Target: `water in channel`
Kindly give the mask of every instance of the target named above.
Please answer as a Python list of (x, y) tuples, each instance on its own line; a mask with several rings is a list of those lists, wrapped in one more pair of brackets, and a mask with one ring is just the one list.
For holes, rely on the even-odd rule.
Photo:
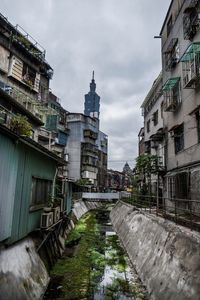
[(146, 291), (138, 277), (135, 271), (123, 249), (116, 234), (113, 230), (109, 220), (109, 210), (103, 209), (90, 212), (83, 216), (78, 222), (66, 241), (66, 249), (64, 255), (55, 265), (51, 272), (51, 280), (47, 291), (43, 299), (72, 299), (77, 300), (81, 299), (102, 300), (110, 300), (114, 299), (125, 300), (133, 299), (138, 300), (147, 300), (148, 298)]

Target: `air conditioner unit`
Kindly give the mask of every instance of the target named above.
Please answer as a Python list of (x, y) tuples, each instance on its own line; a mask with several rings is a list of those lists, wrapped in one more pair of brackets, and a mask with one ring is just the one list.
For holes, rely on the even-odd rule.
[(53, 212), (47, 212), (49, 213), (44, 213), (41, 215), (41, 219), (40, 226), (42, 228), (47, 228), (51, 226), (52, 224), (53, 226), (53, 221), (54, 217)]
[(60, 213), (61, 209), (59, 205), (58, 207), (54, 208), (53, 209), (53, 219), (54, 223), (58, 222), (60, 218)]

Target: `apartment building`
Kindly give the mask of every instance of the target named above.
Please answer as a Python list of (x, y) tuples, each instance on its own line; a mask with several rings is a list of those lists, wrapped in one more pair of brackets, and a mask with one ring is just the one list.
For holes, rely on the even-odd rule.
[[(3, 194), (0, 201), (1, 223), (0, 241), (6, 239), (9, 244), (24, 237), (35, 229), (40, 227), (40, 220), (44, 206), (48, 205), (49, 201), (59, 196), (62, 210), (67, 210), (67, 214), (71, 209), (71, 185), (68, 179), (67, 167), (68, 157), (64, 150), (66, 145), (68, 133), (65, 116), (67, 112), (63, 109), (59, 102), (58, 98), (49, 91), (49, 84), (53, 74), (53, 70), (47, 62), (45, 58), (45, 49), (33, 38), (18, 25), (14, 26), (0, 13), (0, 138), (1, 142), (0, 157), (1, 162), (0, 175), (0, 186)], [(8, 185), (11, 189), (4, 189)], [(5, 221), (7, 217), (8, 225)]]
[(144, 100), (141, 106), (142, 110), (142, 113), (144, 117), (144, 128), (140, 132), (140, 136), (142, 137), (139, 142), (139, 146), (142, 142), (144, 149), (141, 149), (140, 145), (140, 155), (145, 153), (158, 156), (158, 171), (156, 175), (152, 175), (151, 182), (151, 190), (155, 195), (157, 192), (157, 184), (160, 191), (160, 194), (162, 194), (163, 186), (163, 172), (165, 169), (165, 142), (164, 117), (163, 104), (164, 104), (163, 100), (162, 85), (162, 74), (161, 72), (154, 82), (150, 90)]
[[(172, 0), (160, 33), (162, 44), (162, 67), (163, 85), (164, 107), (165, 115), (164, 122), (164, 126), (167, 130), (166, 145), (166, 162), (167, 166), (166, 185), (165, 195), (169, 198), (192, 199), (199, 199), (200, 191), (200, 1), (194, 0)], [(181, 206), (186, 207), (190, 204), (193, 209), (191, 202), (183, 202)]]
[(93, 118), (84, 115), (80, 113), (68, 113), (67, 116), (67, 122), (70, 133), (67, 144), (67, 151), (69, 154), (69, 177), (75, 181), (81, 179), (87, 179), (89, 183), (94, 184), (92, 185), (97, 186), (98, 160), (98, 147), (97, 143), (98, 135), (98, 119)]

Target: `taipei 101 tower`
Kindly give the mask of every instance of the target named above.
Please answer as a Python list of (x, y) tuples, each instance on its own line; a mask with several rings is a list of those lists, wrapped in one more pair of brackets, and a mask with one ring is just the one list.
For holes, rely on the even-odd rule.
[(88, 116), (93, 117), (99, 119), (100, 109), (100, 97), (96, 92), (96, 84), (94, 78), (94, 72), (93, 70), (92, 79), (92, 80), (90, 84), (90, 89), (89, 93), (85, 95), (84, 112), (85, 115)]

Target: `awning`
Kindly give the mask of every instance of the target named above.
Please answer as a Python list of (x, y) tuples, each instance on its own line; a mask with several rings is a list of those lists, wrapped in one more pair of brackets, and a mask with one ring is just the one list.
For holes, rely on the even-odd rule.
[(200, 110), (200, 105), (199, 105), (188, 114), (190, 115), (194, 114)]
[(150, 139), (153, 141), (159, 141), (163, 139), (164, 135), (164, 133), (163, 128), (160, 128), (156, 133), (150, 136)]
[(187, 49), (183, 55), (180, 60), (181, 62), (185, 62), (189, 61), (194, 60), (195, 54), (198, 52), (200, 52), (200, 43), (192, 43)]
[(169, 132), (173, 131), (177, 128), (181, 126), (183, 124), (178, 124), (173, 126), (167, 131)]
[(175, 77), (177, 78), (172, 78), (167, 80), (164, 85), (163, 87), (163, 91), (169, 90), (173, 88), (177, 83), (180, 79), (180, 77)]

